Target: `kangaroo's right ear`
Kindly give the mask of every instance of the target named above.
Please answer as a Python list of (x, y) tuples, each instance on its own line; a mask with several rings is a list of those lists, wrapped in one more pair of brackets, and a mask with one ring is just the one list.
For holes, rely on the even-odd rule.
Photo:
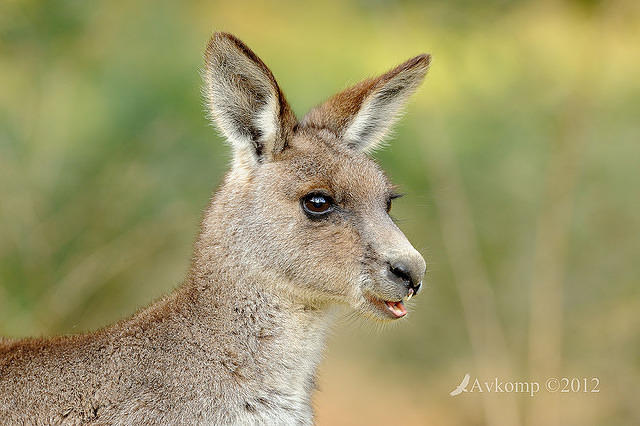
[(208, 44), (205, 55), (205, 94), (208, 104), (210, 117), (233, 147), (235, 160), (244, 166), (254, 166), (264, 161), (268, 161), (285, 148), (297, 121), (272, 73), (257, 55), (242, 42), (231, 34), (215, 32)]

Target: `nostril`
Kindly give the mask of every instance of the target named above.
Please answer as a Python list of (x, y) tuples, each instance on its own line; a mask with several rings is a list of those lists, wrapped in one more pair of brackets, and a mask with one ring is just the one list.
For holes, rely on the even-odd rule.
[(391, 265), (390, 266), (390, 272), (394, 275), (399, 278), (403, 281), (409, 286), (413, 286), (413, 281), (408, 267), (402, 263), (396, 263)]

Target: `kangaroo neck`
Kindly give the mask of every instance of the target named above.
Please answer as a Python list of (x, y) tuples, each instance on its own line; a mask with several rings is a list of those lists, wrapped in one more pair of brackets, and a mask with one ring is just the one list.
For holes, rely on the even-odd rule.
[(208, 264), (206, 270), (192, 271), (188, 288), (192, 305), (196, 312), (194, 325), (199, 336), (206, 336), (202, 346), (216, 352), (221, 366), (221, 373), (229, 379), (222, 381), (239, 395), (249, 395), (246, 404), (255, 406), (257, 413), (266, 408), (260, 405), (287, 407), (305, 416), (312, 416), (311, 397), (315, 387), (316, 370), (322, 357), (327, 333), (334, 315), (329, 309), (314, 307), (295, 301), (288, 295), (279, 292), (276, 287), (259, 282), (259, 275), (248, 276), (226, 266), (224, 262)]

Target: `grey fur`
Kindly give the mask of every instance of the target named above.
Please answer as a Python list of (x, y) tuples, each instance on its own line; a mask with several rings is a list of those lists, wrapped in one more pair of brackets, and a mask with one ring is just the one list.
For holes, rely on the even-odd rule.
[[(175, 292), (125, 320), (90, 334), (40, 339), (0, 340), (0, 424), (312, 424), (311, 396), (327, 333), (338, 304), (347, 305), (362, 314), (382, 322), (391, 319), (383, 301), (398, 301), (409, 296), (407, 285), (389, 278), (389, 264), (401, 260), (418, 279), (424, 274), (425, 263), (384, 211), (392, 186), (377, 165), (330, 126), (320, 110), (344, 123), (352, 122), (373, 86), (365, 83), (360, 94), (354, 89), (341, 99), (353, 103), (346, 108), (334, 98), (299, 125), (269, 70), (242, 42), (227, 34), (216, 34), (208, 44), (205, 80), (211, 115), (234, 148), (234, 165), (204, 215), (189, 274)], [(385, 91), (373, 93), (386, 104), (398, 93), (403, 102), (423, 79), (428, 63), (415, 58), (383, 76)], [(337, 208), (324, 220), (312, 220), (302, 211), (300, 198), (317, 188), (331, 193)], [(234, 64), (241, 64), (246, 73), (239, 82)], [(375, 114), (373, 126), (384, 121), (384, 115)], [(403, 90), (385, 90), (395, 84)]]

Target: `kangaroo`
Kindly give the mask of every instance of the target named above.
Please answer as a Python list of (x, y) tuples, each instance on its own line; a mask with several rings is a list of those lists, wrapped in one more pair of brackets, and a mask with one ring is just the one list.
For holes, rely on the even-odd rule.
[(331, 97), (298, 122), (269, 68), (242, 42), (231, 34), (214, 33), (205, 52), (204, 93), (210, 117), (233, 150), (232, 167), (206, 209), (195, 245), (191, 266), (183, 283), (175, 291), (129, 318), (92, 333), (48, 338), (0, 339), (0, 424), (313, 424), (311, 399), (327, 333), (340, 304), (379, 322), (400, 319), (408, 313), (404, 302), (420, 292), (426, 263), (388, 215), (395, 189), (368, 153), (379, 146), (410, 96), (424, 80), (431, 57), (422, 53), (377, 77), (365, 80)]

